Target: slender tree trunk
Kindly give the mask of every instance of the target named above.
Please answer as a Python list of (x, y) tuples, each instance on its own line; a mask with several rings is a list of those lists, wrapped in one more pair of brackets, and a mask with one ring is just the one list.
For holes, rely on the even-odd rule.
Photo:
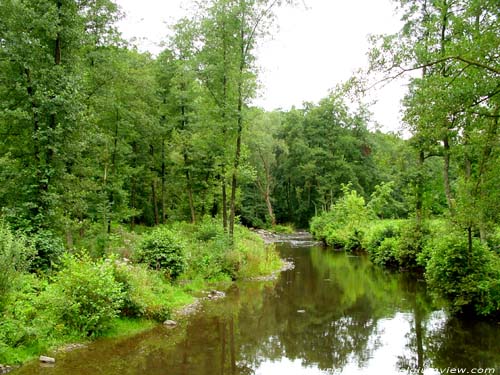
[(225, 165), (223, 165), (222, 168), (222, 184), (221, 182), (222, 188), (222, 206), (223, 226), (224, 230), (227, 231), (228, 227), (228, 218), (227, 197), (227, 184), (225, 175), (226, 171), (225, 169)]
[(187, 186), (189, 204), (190, 208), (191, 217), (191, 221), (194, 225), (196, 222), (196, 213), (194, 205), (193, 193), (191, 180), (189, 170), (186, 168), (185, 174), (186, 178), (186, 188)]
[(450, 164), (450, 148), (448, 136), (447, 134), (443, 139), (444, 155), (443, 153), (444, 162), (443, 175), (444, 181), (445, 193), (449, 209), (452, 216), (454, 215), (454, 211), (452, 194), (450, 180), (449, 172)]
[(276, 225), (276, 219), (273, 210), (272, 203), (270, 198), (270, 194), (269, 189), (266, 194), (266, 198), (265, 199), (268, 210), (268, 213), (270, 217), (272, 227), (275, 227)]
[(237, 178), (238, 171), (241, 153), (241, 142), (243, 127), (243, 77), (246, 61), (245, 35), (244, 30), (244, 19), (242, 16), (242, 23), (240, 31), (240, 58), (237, 95), (238, 95), (237, 110), (237, 129), (236, 146), (232, 177), (230, 210), (229, 233), (232, 239), (234, 235), (234, 225), (236, 205), (236, 200)]
[(230, 213), (229, 226), (229, 232), (232, 239), (234, 232), (234, 227), (236, 204), (237, 176), (239, 165), (241, 153), (241, 140), (243, 124), (242, 111), (242, 105), (243, 103), (241, 83), (239, 85), (238, 112), (238, 120), (235, 157), (234, 160), (231, 189)]
[(166, 192), (166, 171), (165, 150), (165, 141), (166, 140), (162, 139), (162, 153), (161, 158), (162, 156), (161, 173), (161, 224), (165, 224), (166, 220), (165, 203), (166, 196), (165, 198)]
[[(227, 74), (227, 52), (226, 35), (223, 35), (222, 41), (223, 43), (223, 88), (222, 111), (222, 137), (224, 145), (225, 146), (226, 142), (227, 132), (226, 126), (227, 96), (228, 83)], [(228, 218), (227, 195), (226, 167), (225, 155), (223, 150), (221, 172), (222, 178), (222, 209), (223, 225), (224, 231), (228, 231)], [(226, 30), (224, 21), (222, 25), (222, 30)]]
[(272, 227), (276, 226), (276, 221), (275, 216), (273, 210), (271, 199), (271, 179), (272, 179), (269, 165), (261, 151), (259, 146), (258, 153), (260, 158), (263, 165), (265, 177), (265, 185), (263, 185), (258, 179), (256, 183), (259, 190), (265, 201), (268, 210), (269, 218), (270, 218)]
[(152, 193), (152, 199), (154, 214), (154, 219), (155, 225), (159, 225), (159, 216), (158, 203), (156, 191), (156, 178), (153, 178), (151, 183)]
[(415, 204), (416, 214), (416, 223), (418, 228), (422, 228), (423, 216), (423, 182), (424, 184), (423, 172), (425, 157), (423, 150), (419, 150), (418, 165), (418, 175), (416, 183), (416, 200)]
[[(133, 173), (131, 177), (130, 205), (133, 210), (136, 208), (136, 180), (135, 173)], [(134, 171), (136, 170), (137, 166), (137, 144), (134, 140), (132, 143), (133, 161), (133, 165)], [(131, 215), (130, 227), (132, 231), (133, 231), (135, 227), (135, 215)]]

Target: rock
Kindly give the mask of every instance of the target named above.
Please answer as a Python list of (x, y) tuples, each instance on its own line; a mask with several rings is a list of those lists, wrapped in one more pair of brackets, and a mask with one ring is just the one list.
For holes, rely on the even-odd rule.
[(226, 295), (224, 292), (215, 290), (213, 290), (209, 292), (207, 298), (210, 300), (215, 300), (220, 299), (225, 297)]
[(12, 370), (14, 369), (10, 366), (0, 364), (0, 374), (5, 374), (11, 371)]
[(45, 363), (55, 363), (55, 358), (50, 357), (46, 356), (42, 356), (42, 354), (39, 358), (39, 361)]
[(163, 325), (168, 326), (166, 327), (172, 328), (177, 326), (177, 322), (172, 320), (167, 320), (163, 322)]
[(78, 343), (70, 343), (56, 349), (55, 352), (58, 353), (65, 353), (80, 349), (86, 348), (87, 346), (86, 344)]
[(201, 303), (200, 299), (197, 299), (192, 303), (175, 312), (175, 316), (178, 317), (183, 317), (191, 315), (197, 312), (201, 307)]

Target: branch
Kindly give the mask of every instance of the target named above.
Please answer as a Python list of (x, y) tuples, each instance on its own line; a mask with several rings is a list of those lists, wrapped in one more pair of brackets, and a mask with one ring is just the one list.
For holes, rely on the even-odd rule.
[[(460, 73), (470, 66), (474, 66), (486, 70), (495, 74), (496, 75), (500, 75), (500, 69), (460, 56), (447, 56), (415, 67), (410, 68), (406, 68), (399, 66), (398, 67), (401, 70), (394, 75), (385, 77), (382, 79), (376, 82), (368, 88), (368, 90), (374, 87), (383, 82), (392, 81), (402, 76), (407, 73), (436, 65), (451, 60), (455, 60), (460, 61), (468, 65), (462, 69)], [(391, 71), (397, 67), (394, 66), (386, 70)]]
[(272, 9), (280, 0), (274, 0), (267, 9), (264, 10), (257, 19), (251, 31), (244, 49), (244, 56), (247, 56), (248, 54), (249, 49), (255, 34), (259, 25), (262, 20)]

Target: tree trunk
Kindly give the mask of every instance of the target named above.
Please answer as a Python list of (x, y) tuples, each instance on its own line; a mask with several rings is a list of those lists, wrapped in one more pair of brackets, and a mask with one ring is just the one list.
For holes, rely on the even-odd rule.
[(223, 166), (222, 173), (222, 207), (223, 225), (224, 231), (227, 231), (228, 227), (228, 219), (227, 198), (227, 185), (225, 175), (225, 166)]
[(187, 186), (189, 204), (190, 208), (191, 217), (191, 221), (194, 225), (196, 222), (196, 214), (194, 204), (193, 194), (191, 180), (189, 172), (190, 171), (186, 168), (185, 174), (186, 178), (186, 188)]
[(166, 181), (166, 171), (165, 150), (165, 141), (166, 140), (162, 139), (162, 154), (161, 175), (161, 223), (165, 225), (166, 219), (165, 205), (166, 185), (165, 187)]
[(154, 219), (155, 225), (159, 225), (159, 214), (157, 198), (156, 189), (156, 178), (153, 178), (151, 183), (152, 193), (152, 201), (154, 213)]
[[(136, 180), (135, 173), (133, 173), (131, 179), (131, 187), (130, 197), (131, 195), (130, 202), (131, 208), (134, 209), (136, 208)], [(134, 140), (132, 143), (133, 159), (133, 165), (134, 171), (137, 167), (137, 144)], [(135, 215), (131, 215), (130, 227), (132, 231), (133, 231), (135, 227)]]
[(415, 204), (416, 214), (416, 220), (417, 228), (421, 228), (423, 219), (423, 170), (425, 158), (424, 151), (419, 149), (418, 166), (418, 175), (416, 183), (416, 200)]
[(229, 232), (231, 239), (234, 235), (234, 227), (236, 203), (237, 176), (239, 165), (241, 153), (241, 140), (243, 124), (242, 113), (242, 105), (243, 100), (241, 91), (241, 87), (239, 87), (238, 110), (238, 123), (237, 132), (236, 147), (234, 163), (234, 167), (232, 177), (231, 191), (230, 210), (229, 228)]
[(447, 133), (443, 138), (444, 156), (443, 154), (444, 160), (444, 165), (443, 172), (445, 192), (449, 209), (452, 216), (454, 215), (454, 211), (452, 193), (451, 189), (449, 172), (450, 164), (450, 148), (449, 141)]
[(265, 199), (268, 210), (268, 213), (270, 217), (272, 227), (275, 227), (276, 225), (276, 221), (275, 216), (273, 210), (272, 204), (269, 191), (267, 191)]

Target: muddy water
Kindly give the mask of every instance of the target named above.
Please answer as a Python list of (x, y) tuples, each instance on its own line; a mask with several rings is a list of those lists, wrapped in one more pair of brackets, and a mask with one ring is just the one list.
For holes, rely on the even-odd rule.
[(305, 238), (295, 238), (278, 245), (283, 257), (294, 259), (295, 269), (282, 273), (278, 280), (263, 282), (242, 282), (232, 286), (223, 300), (207, 302), (199, 312), (173, 329), (161, 327), (128, 339), (97, 341), (87, 348), (57, 356), (57, 364), (45, 368), (35, 361), (12, 374), (68, 374), (72, 375), (119, 374), (218, 375), (231, 374), (289, 374), (313, 375), (320, 374), (436, 374), (457, 371), (475, 371), (479, 373), (492, 373), (489, 368), (500, 374), (500, 325), (493, 323), (464, 322), (449, 318), (437, 307), (432, 305), (423, 282), (408, 275), (392, 274), (372, 266), (367, 259), (333, 252), (316, 247)]

